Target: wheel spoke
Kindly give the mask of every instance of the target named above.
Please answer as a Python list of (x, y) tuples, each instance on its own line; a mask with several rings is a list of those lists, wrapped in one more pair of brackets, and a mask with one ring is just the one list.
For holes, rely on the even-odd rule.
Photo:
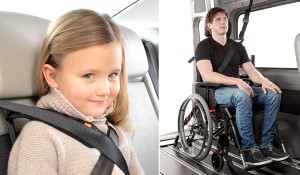
[(212, 140), (212, 128), (211, 119), (209, 113), (207, 113), (208, 109), (206, 103), (204, 108), (202, 103), (206, 101), (201, 100), (202, 97), (198, 95), (199, 96), (192, 95), (191, 97), (184, 101), (181, 107), (179, 112), (178, 127), (179, 135), (183, 150), (191, 157), (197, 157), (202, 159), (206, 157), (209, 152)]

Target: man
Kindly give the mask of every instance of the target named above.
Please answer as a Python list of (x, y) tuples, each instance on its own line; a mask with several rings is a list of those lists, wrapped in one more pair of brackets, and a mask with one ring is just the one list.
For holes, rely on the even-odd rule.
[[(276, 129), (277, 121), (281, 98), (281, 92), (280, 88), (266, 78), (259, 72), (255, 68), (249, 59), (248, 55), (245, 48), (242, 44), (238, 44), (235, 51), (226, 67), (222, 73), (217, 72), (221, 66), (231, 46), (234, 41), (226, 36), (228, 29), (228, 13), (222, 8), (215, 7), (210, 10), (206, 17), (205, 24), (212, 36), (205, 39), (197, 45), (195, 53), (195, 58), (197, 62), (197, 66), (204, 82), (219, 83), (237, 86), (235, 87), (225, 87), (215, 90), (215, 97), (218, 104), (226, 104), (235, 106), (236, 110), (236, 122), (238, 131), (240, 135), (242, 148), (244, 156), (245, 164), (250, 165), (262, 165), (267, 164), (273, 161), (280, 161), (288, 158), (289, 154), (283, 152), (273, 147), (272, 143)], [(253, 128), (252, 119), (253, 115), (252, 108), (252, 104), (264, 105), (264, 116), (261, 133), (261, 138), (259, 143), (256, 143)], [(249, 85), (239, 78), (239, 67), (240, 65), (252, 81), (257, 84), (261, 84), (261, 87), (250, 87)]]

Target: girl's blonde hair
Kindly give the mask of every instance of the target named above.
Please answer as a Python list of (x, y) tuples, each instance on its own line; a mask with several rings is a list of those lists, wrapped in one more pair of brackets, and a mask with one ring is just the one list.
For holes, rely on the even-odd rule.
[(42, 70), (44, 64), (48, 64), (55, 68), (59, 67), (64, 56), (69, 53), (82, 49), (93, 46), (110, 43), (114, 41), (121, 43), (122, 49), (122, 56), (123, 58), (120, 76), (120, 91), (113, 103), (114, 107), (114, 111), (108, 116), (108, 120), (115, 125), (119, 126), (126, 131), (133, 133), (133, 127), (129, 115), (128, 89), (127, 84), (128, 83), (125, 62), (124, 46), (121, 32), (119, 28), (107, 14), (99, 14), (91, 10), (85, 9), (77, 9), (79, 10), (74, 10), (67, 13), (58, 18), (56, 22), (52, 23), (45, 37), (41, 51), (37, 71), (38, 89), (38, 93), (40, 97), (47, 94), (49, 92), (50, 88), (45, 79)]

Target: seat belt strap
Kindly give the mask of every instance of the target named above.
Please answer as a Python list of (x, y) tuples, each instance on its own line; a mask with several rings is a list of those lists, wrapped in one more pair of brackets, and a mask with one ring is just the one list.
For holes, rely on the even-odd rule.
[(244, 36), (247, 26), (249, 22), (249, 18), (250, 14), (253, 1), (254, 0), (250, 0), (250, 2), (248, 8), (245, 12), (243, 20), (243, 25), (242, 29), (239, 34), (239, 40), (243, 41), (244, 40)]
[(92, 175), (111, 175), (113, 170), (114, 164), (111, 160), (107, 159), (105, 156), (101, 155), (100, 156), (91, 174)]
[(110, 126), (109, 122), (108, 125), (108, 131), (107, 135), (115, 144), (115, 145), (119, 146), (119, 139), (116, 132), (112, 126)]
[(219, 68), (218, 71), (219, 73), (223, 73), (223, 72), (231, 59), (235, 51), (238, 44), (239, 43), (237, 43), (234, 41), (231, 46), (230, 49), (227, 54), (222, 64)]
[[(118, 147), (116, 146), (110, 138), (106, 136), (106, 134), (100, 131), (95, 125), (91, 124), (93, 127), (88, 127), (84, 125), (82, 120), (76, 119), (66, 115), (57, 112), (39, 108), (31, 106), (23, 105), (3, 100), (0, 100), (0, 107), (5, 110), (4, 114), (7, 120), (12, 120), (18, 118), (25, 118), (42, 122), (47, 124), (59, 130), (81, 142), (83, 144), (91, 148), (95, 148), (99, 150), (103, 156), (110, 160), (118, 166), (124, 173), (124, 174), (129, 175), (129, 172), (126, 161)], [(10, 134), (16, 134), (11, 132), (10, 132)]]
[[(244, 40), (244, 36), (247, 26), (249, 22), (249, 18), (250, 14), (253, 1), (254, 0), (250, 0), (250, 2), (248, 8), (245, 12), (243, 20), (243, 25), (242, 29), (239, 34), (239, 38), (240, 42), (239, 43), (242, 43)], [(220, 68), (219, 66), (218, 72), (221, 73), (222, 73), (231, 59), (232, 56), (236, 48), (237, 44), (236, 42), (234, 42), (231, 47), (226, 56), (222, 65), (221, 66)]]
[[(228, 51), (226, 56), (221, 66), (219, 67), (218, 72), (221, 73), (222, 73), (231, 59), (233, 55), (238, 44), (242, 42), (236, 43), (238, 42), (233, 42), (231, 46), (229, 51)], [(188, 60), (188, 63), (191, 63), (195, 58), (195, 56), (192, 57), (192, 58)]]
[[(113, 169), (114, 167), (114, 163), (110, 160), (105, 157), (106, 156), (101, 155), (100, 156), (95, 166), (94, 167), (92, 172), (91, 175), (107, 175), (112, 174)], [(108, 126), (108, 130), (107, 135), (115, 144), (115, 145), (119, 146), (119, 140), (116, 132), (112, 126), (109, 125), (111, 124), (107, 122)]]

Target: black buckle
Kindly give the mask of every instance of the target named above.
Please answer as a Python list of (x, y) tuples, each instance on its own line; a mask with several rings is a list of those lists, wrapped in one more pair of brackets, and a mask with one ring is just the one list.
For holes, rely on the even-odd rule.
[(243, 22), (246, 23), (244, 22), (248, 23), (249, 22), (249, 18), (243, 18)]

